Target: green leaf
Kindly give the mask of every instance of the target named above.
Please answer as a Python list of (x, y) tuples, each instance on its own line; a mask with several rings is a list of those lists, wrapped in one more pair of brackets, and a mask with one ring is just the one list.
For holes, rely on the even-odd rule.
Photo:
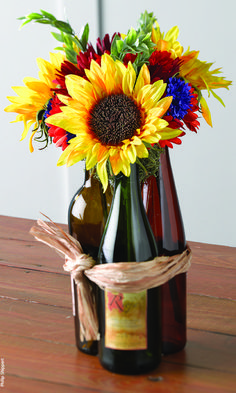
[(141, 51), (148, 51), (149, 50), (148, 46), (144, 43), (142, 43), (139, 47)]
[(48, 24), (52, 25), (51, 24), (51, 22), (45, 19), (39, 19), (35, 20), (35, 23)]
[(47, 12), (43, 10), (40, 10), (42, 14), (43, 15), (49, 19), (55, 21), (56, 20), (55, 16), (50, 13)]
[(126, 40), (127, 44), (131, 45), (132, 44), (136, 41), (137, 37), (137, 32), (132, 28), (131, 28), (125, 40)]
[(117, 44), (116, 44), (118, 40), (120, 40), (119, 34), (118, 36), (117, 33), (113, 39), (111, 46), (111, 55), (115, 57), (116, 59), (118, 56)]
[(32, 21), (29, 19), (27, 20), (21, 24), (20, 29), (24, 26), (30, 22)]
[(73, 64), (77, 64), (77, 56), (76, 52), (67, 48), (65, 48), (66, 58), (67, 56), (68, 61), (72, 62)]
[(67, 47), (68, 46), (69, 48), (73, 48), (73, 41), (71, 40), (71, 36), (67, 34), (64, 34), (64, 41)]
[(152, 148), (152, 144), (143, 140), (142, 143), (146, 146), (144, 147), (151, 148)]
[(68, 23), (61, 21), (55, 20), (57, 21), (53, 22), (53, 26), (66, 33), (69, 34), (73, 35), (73, 31), (71, 27)]
[(153, 25), (156, 21), (157, 20), (155, 16), (153, 16), (153, 13), (149, 13), (146, 11), (143, 13), (142, 13), (138, 21), (139, 30), (140, 32), (147, 33), (152, 31), (152, 27)]
[(72, 42), (73, 41), (79, 49), (84, 50), (80, 41), (76, 36), (72, 37), (74, 36), (70, 36)]
[(32, 19), (30, 20), (37, 19), (41, 19), (42, 17), (42, 15), (38, 13), (31, 13), (25, 17), (28, 19)]
[(51, 32), (52, 36), (58, 41), (60, 42), (64, 42), (64, 40), (63, 33), (60, 34), (58, 33)]
[(84, 28), (82, 35), (80, 39), (80, 42), (82, 46), (82, 50), (84, 50), (85, 51), (87, 47), (88, 40), (89, 34), (89, 27), (88, 23), (87, 23)]
[(122, 51), (124, 44), (124, 42), (120, 39), (116, 41), (116, 45), (118, 53), (120, 53)]
[(65, 47), (55, 47), (54, 50), (56, 50), (65, 51)]

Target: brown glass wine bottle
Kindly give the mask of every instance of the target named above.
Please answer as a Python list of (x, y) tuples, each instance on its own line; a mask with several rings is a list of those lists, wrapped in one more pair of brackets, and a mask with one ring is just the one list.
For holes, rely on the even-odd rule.
[[(183, 252), (186, 248), (185, 233), (180, 208), (170, 161), (168, 148), (166, 147), (160, 158), (159, 176), (155, 178), (154, 176), (150, 177), (143, 185), (143, 200), (146, 212), (157, 243), (158, 255), (164, 255), (169, 256)], [(161, 286), (162, 302), (162, 354), (168, 354), (182, 350), (186, 343), (186, 272), (176, 276), (168, 282)]]
[[(69, 233), (80, 242), (84, 252), (90, 255), (96, 260), (101, 239), (105, 226), (106, 219), (110, 208), (112, 198), (110, 186), (104, 195), (100, 181), (86, 170), (85, 175), (84, 185), (76, 192), (70, 204), (68, 212), (68, 219)], [(76, 344), (79, 350), (88, 354), (96, 355), (98, 350), (98, 345), (97, 341), (90, 340), (92, 341), (81, 340), (80, 335), (78, 312), (78, 308), (77, 285), (72, 278), (71, 286), (72, 292), (73, 311), (74, 319)], [(96, 296), (96, 284), (90, 283), (95, 296)]]
[[(154, 368), (160, 363), (161, 355), (160, 288), (155, 288), (137, 293), (118, 293), (107, 290), (100, 290), (99, 312), (100, 324), (99, 359), (104, 368), (116, 373), (127, 374), (137, 374), (144, 373)], [(115, 178), (115, 184), (112, 204), (98, 254), (98, 263), (137, 262), (152, 260), (157, 254), (156, 242), (150, 227), (143, 205), (137, 173), (136, 164), (132, 164), (130, 178), (120, 173)]]

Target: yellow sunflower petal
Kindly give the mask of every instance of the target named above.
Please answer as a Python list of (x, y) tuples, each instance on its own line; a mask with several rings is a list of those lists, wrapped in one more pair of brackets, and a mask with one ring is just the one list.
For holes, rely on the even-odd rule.
[(70, 75), (66, 76), (66, 86), (70, 95), (73, 99), (78, 101), (80, 102), (82, 97), (84, 97), (84, 101), (83, 103), (84, 105), (87, 101), (89, 104), (89, 106), (94, 105), (95, 102), (97, 97), (95, 89), (93, 87), (90, 82), (79, 76), (75, 75)]
[(34, 136), (37, 131), (33, 131), (29, 140), (29, 149), (31, 153), (34, 151), (33, 145), (32, 142)]
[(127, 70), (124, 76), (122, 85), (123, 91), (123, 93), (127, 95), (127, 96), (131, 96), (133, 92), (134, 85), (136, 80), (136, 73), (130, 61), (128, 64)]
[(106, 165), (107, 164), (107, 160), (101, 161), (103, 162), (98, 163), (96, 167), (97, 173), (100, 179), (103, 186), (104, 193), (106, 191), (108, 184), (108, 177)]
[(200, 100), (200, 103), (203, 116), (207, 123), (212, 127), (212, 123), (211, 114), (208, 106), (206, 101), (204, 97), (202, 96)]
[(144, 64), (141, 69), (138, 75), (138, 77), (135, 86), (134, 90), (134, 94), (137, 96), (142, 87), (146, 85), (150, 84), (150, 73), (146, 64)]
[(136, 147), (136, 152), (138, 157), (141, 158), (147, 158), (149, 154), (148, 151), (148, 150), (143, 143), (137, 146)]
[(152, 30), (152, 40), (156, 45), (156, 49), (162, 51), (167, 51), (171, 53), (171, 57), (176, 58), (181, 56), (183, 52), (183, 48), (177, 40), (179, 32), (179, 30), (177, 26), (172, 27), (166, 34), (162, 33), (161, 34), (160, 28), (158, 23), (156, 21), (155, 25)]
[(162, 140), (166, 140), (174, 138), (180, 135), (183, 131), (178, 129), (173, 129), (166, 127), (166, 128), (160, 131), (160, 136)]
[(27, 121), (24, 121), (24, 130), (21, 136), (21, 137), (20, 141), (24, 139), (26, 136), (32, 124), (34, 124), (34, 120), (29, 121), (27, 124)]
[(123, 164), (123, 163), (120, 156), (120, 152), (115, 153), (117, 154), (111, 155), (110, 154), (110, 158), (109, 158), (113, 173), (116, 175), (121, 172)]

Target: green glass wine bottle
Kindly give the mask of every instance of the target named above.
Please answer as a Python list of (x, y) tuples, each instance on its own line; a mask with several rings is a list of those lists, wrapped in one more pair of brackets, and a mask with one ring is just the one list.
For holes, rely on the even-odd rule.
[[(69, 233), (80, 242), (84, 252), (90, 255), (96, 260), (100, 243), (105, 226), (107, 215), (110, 208), (112, 197), (110, 187), (105, 194), (103, 193), (100, 182), (88, 171), (86, 171), (84, 184), (75, 194), (70, 204), (68, 212), (68, 219)], [(85, 353), (95, 355), (97, 354), (97, 341), (81, 339), (80, 334), (78, 311), (78, 306), (77, 285), (72, 278), (71, 286), (72, 292), (73, 311), (74, 319), (76, 344), (79, 350)], [(94, 296), (96, 296), (96, 284), (90, 283)]]
[[(100, 339), (99, 344), (99, 359), (104, 368), (116, 373), (127, 374), (140, 374), (155, 368), (161, 360), (161, 327), (160, 288), (155, 288), (136, 293), (117, 293), (106, 290), (99, 290)], [(156, 243), (145, 212), (142, 200), (136, 164), (132, 164), (130, 178), (120, 173), (115, 178), (115, 183), (112, 204), (98, 254), (98, 263), (137, 262), (153, 260), (157, 255)]]

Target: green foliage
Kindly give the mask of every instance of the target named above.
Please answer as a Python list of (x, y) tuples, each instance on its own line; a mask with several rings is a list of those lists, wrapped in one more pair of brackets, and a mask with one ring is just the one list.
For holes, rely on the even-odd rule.
[(149, 156), (146, 158), (136, 160), (139, 165), (139, 178), (141, 183), (143, 183), (148, 177), (153, 176), (158, 177), (159, 175), (160, 155), (160, 154), (164, 152), (164, 150), (160, 146), (155, 144), (155, 145), (150, 148), (149, 151)]
[(82, 32), (80, 39), (76, 36), (70, 24), (63, 21), (57, 20), (55, 16), (41, 9), (41, 13), (31, 13), (18, 19), (23, 21), (20, 27), (22, 27), (30, 22), (32, 22), (50, 25), (60, 31), (59, 33), (52, 32), (53, 37), (58, 41), (64, 45), (55, 49), (64, 51), (68, 60), (73, 63), (77, 65), (77, 53), (81, 50), (86, 52), (89, 34), (89, 27), (87, 23)]
[[(146, 64), (150, 56), (154, 49), (154, 44), (151, 39), (152, 27), (156, 19), (153, 14), (146, 11), (140, 15), (138, 22), (138, 29), (131, 28), (124, 39), (116, 35), (112, 43), (111, 52), (113, 59), (118, 59), (122, 61), (127, 53), (138, 55), (133, 65), (137, 73), (145, 62)], [(52, 32), (53, 37), (63, 45), (60, 47), (56, 47), (55, 49), (64, 51), (68, 60), (73, 63), (76, 64), (77, 53), (81, 50), (86, 52), (89, 34), (89, 26), (87, 23), (83, 30), (80, 39), (76, 36), (71, 26), (68, 22), (57, 20), (55, 16), (41, 9), (41, 13), (31, 13), (18, 19), (23, 21), (21, 27), (31, 22), (46, 24), (58, 29), (60, 33)]]
[(153, 13), (149, 13), (146, 11), (143, 13), (142, 13), (138, 21), (139, 29), (139, 31), (141, 31), (145, 34), (151, 33), (152, 32), (152, 28), (157, 19), (155, 18), (157, 17), (153, 16)]
[(36, 119), (37, 126), (36, 127), (32, 132), (37, 131), (33, 139), (38, 142), (43, 143), (45, 145), (38, 149), (41, 150), (45, 149), (48, 145), (50, 143), (52, 143), (52, 139), (48, 134), (48, 127), (45, 123), (44, 115), (45, 113), (45, 109), (42, 109), (37, 112)]
[(153, 13), (148, 13), (146, 10), (141, 16), (138, 22), (138, 29), (131, 28), (124, 39), (116, 35), (112, 43), (111, 50), (111, 54), (114, 59), (118, 59), (122, 62), (127, 53), (138, 55), (137, 56), (133, 64), (134, 68), (138, 72), (144, 63), (147, 63), (150, 56), (154, 50), (155, 44), (151, 41), (152, 27), (156, 19), (153, 15)]

